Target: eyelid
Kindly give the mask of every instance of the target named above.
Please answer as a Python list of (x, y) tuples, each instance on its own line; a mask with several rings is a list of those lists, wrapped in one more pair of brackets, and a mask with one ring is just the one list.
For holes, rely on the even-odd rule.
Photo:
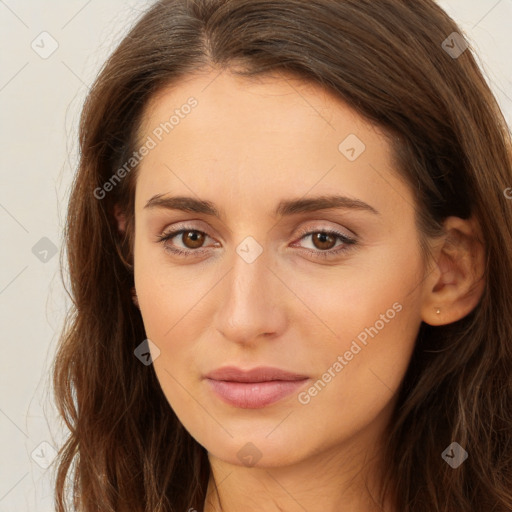
[[(310, 234), (318, 232), (336, 232), (340, 235), (348, 239), (352, 239), (355, 241), (358, 237), (357, 233), (352, 230), (347, 230), (348, 232), (343, 232), (341, 228), (337, 227), (311, 225), (307, 225), (307, 227), (302, 227), (295, 233), (294, 237), (299, 238), (307, 234)], [(195, 222), (195, 219), (190, 221), (183, 221), (172, 225), (172, 227), (166, 228), (162, 231), (161, 236), (183, 230), (197, 231), (213, 238), (208, 232), (207, 229), (204, 229), (191, 225), (190, 222)]]
[(320, 232), (331, 233), (335, 233), (341, 237), (350, 240), (356, 241), (358, 237), (356, 233), (352, 231), (346, 230), (347, 232), (343, 231), (342, 228), (337, 227), (325, 226), (320, 226), (312, 225), (314, 226), (301, 227), (298, 231), (297, 236), (300, 238), (307, 235)]

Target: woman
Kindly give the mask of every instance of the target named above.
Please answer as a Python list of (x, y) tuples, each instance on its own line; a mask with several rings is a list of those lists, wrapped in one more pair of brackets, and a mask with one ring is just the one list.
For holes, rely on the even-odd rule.
[(81, 160), (71, 194), (66, 234), (73, 308), (55, 364), (56, 399), (71, 434), (61, 451), (56, 486), (57, 508), (65, 511), (65, 478), (74, 476), (73, 507), (81, 511), (267, 511), (332, 510), (404, 512), (512, 510), (512, 344), (512, 225), (510, 136), (501, 113), (457, 25), (433, 1), (367, 0), (160, 0), (147, 11), (106, 63), (87, 99), (81, 121)]

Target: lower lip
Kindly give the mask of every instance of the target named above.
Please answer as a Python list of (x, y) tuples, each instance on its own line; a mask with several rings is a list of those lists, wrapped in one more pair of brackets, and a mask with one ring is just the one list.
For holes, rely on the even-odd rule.
[(206, 379), (213, 390), (223, 401), (231, 405), (241, 408), (261, 408), (274, 403), (293, 393), (298, 391), (305, 383), (308, 379), (292, 381), (274, 381), (251, 383), (246, 383)]

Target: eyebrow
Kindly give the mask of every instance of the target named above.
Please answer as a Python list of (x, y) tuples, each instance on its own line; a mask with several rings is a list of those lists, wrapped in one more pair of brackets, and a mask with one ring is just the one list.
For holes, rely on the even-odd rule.
[[(289, 216), (300, 213), (320, 211), (330, 209), (350, 209), (364, 211), (377, 215), (381, 214), (376, 209), (361, 200), (344, 196), (336, 195), (324, 196), (286, 200), (280, 201), (274, 211), (274, 216)], [(203, 214), (221, 218), (222, 216), (220, 212), (212, 202), (191, 197), (183, 196), (166, 196), (163, 194), (157, 194), (149, 199), (144, 207), (150, 209), (159, 208), (184, 211)]]

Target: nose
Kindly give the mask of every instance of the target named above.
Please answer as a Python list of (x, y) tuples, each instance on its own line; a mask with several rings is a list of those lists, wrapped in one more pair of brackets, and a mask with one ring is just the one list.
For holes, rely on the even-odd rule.
[(224, 278), (220, 291), (219, 301), (214, 320), (216, 329), (228, 340), (241, 344), (248, 344), (256, 342), (264, 336), (277, 336), (284, 331), (286, 323), (286, 312), (284, 306), (286, 289), (269, 265), (265, 251), (254, 261), (249, 263), (235, 253), (232, 268)]

